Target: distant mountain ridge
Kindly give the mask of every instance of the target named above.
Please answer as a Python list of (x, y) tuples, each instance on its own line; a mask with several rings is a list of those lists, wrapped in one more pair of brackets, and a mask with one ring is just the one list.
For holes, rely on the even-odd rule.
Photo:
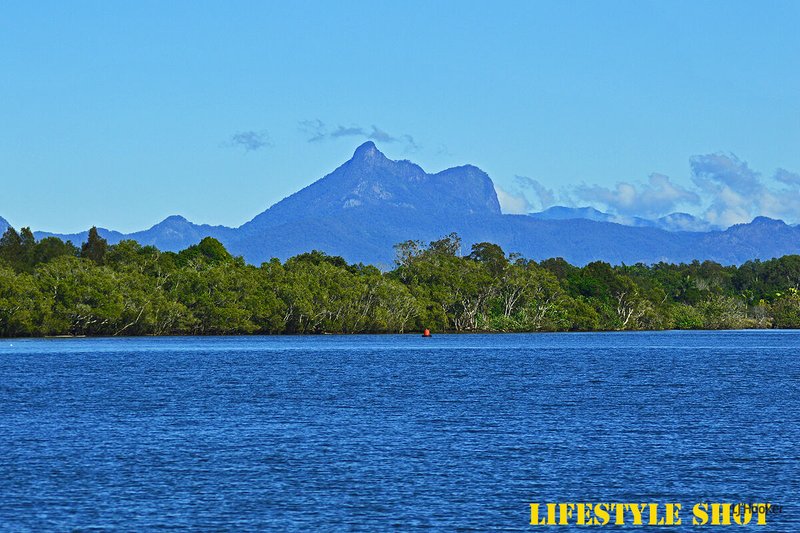
[(616, 215), (609, 213), (602, 212), (592, 207), (583, 207), (577, 208), (562, 206), (554, 206), (540, 212), (528, 213), (531, 217), (541, 220), (560, 220), (581, 219), (615, 223), (628, 226), (659, 228), (668, 231), (706, 231), (723, 228), (714, 227), (706, 221), (689, 214), (677, 212), (666, 215), (654, 220), (633, 216)]
[[(132, 239), (143, 245), (152, 245), (166, 251), (178, 251), (198, 242), (204, 237), (209, 236), (222, 240), (226, 240), (234, 229), (223, 226), (198, 225), (191, 222), (179, 215), (172, 215), (148, 229), (132, 233), (126, 234), (104, 228), (98, 228), (98, 233), (110, 243), (115, 244), (124, 239)], [(86, 242), (88, 231), (71, 234), (60, 234), (49, 232), (35, 231), (34, 236), (38, 239), (53, 236), (76, 243)]]
[[(800, 228), (763, 217), (723, 230), (683, 231), (703, 227), (704, 222), (684, 213), (674, 213), (653, 221), (632, 216), (618, 224), (619, 217), (590, 208), (557, 207), (528, 215), (502, 215), (493, 183), (485, 172), (469, 164), (430, 174), (411, 161), (390, 161), (371, 141), (358, 146), (352, 158), (331, 173), (286, 198), (237, 228), (195, 224), (178, 215), (172, 216), (146, 230), (128, 234), (100, 228), (98, 232), (112, 244), (126, 238), (173, 252), (187, 247), (208, 236), (219, 239), (231, 252), (256, 265), (273, 257), (283, 259), (314, 249), (345, 257), (349, 261), (391, 266), (394, 257), (393, 244), (412, 239), (431, 241), (453, 231), (462, 236), (465, 254), (472, 243), (486, 241), (497, 243), (507, 252), (516, 252), (535, 260), (560, 256), (577, 265), (597, 260), (619, 263), (687, 262), (696, 259), (708, 259), (728, 264), (800, 253)], [(86, 239), (86, 232), (68, 235), (36, 232), (37, 238), (53, 235), (78, 244)]]

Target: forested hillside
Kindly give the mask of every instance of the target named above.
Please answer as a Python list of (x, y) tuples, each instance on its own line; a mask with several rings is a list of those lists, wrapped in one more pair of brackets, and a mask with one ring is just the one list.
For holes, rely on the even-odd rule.
[(614, 266), (597, 261), (578, 268), (558, 258), (536, 262), (505, 252), (493, 243), (478, 243), (465, 253), (455, 233), (433, 242), (408, 241), (395, 246), (396, 266), (386, 273), (371, 265), (349, 264), (343, 259), (313, 250), (281, 262), (277, 258), (255, 267), (232, 255), (216, 240), (210, 237), (180, 252), (166, 252), (128, 240), (110, 246), (93, 227), (81, 248), (53, 237), (37, 241), (27, 227), (18, 232), (9, 226), (0, 240), (0, 336), (87, 335), (139, 335), (406, 332), (428, 328), (439, 331), (574, 331), (659, 329), (800, 328), (800, 255), (748, 262), (736, 268), (708, 261), (677, 265), (664, 263)]

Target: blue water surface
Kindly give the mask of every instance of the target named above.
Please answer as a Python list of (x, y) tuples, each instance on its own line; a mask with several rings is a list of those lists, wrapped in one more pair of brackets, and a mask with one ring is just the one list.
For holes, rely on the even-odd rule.
[(768, 516), (770, 527), (741, 529), (800, 531), (800, 331), (462, 335), (347, 336), (0, 340), (0, 529), (12, 531), (119, 529), (133, 532), (156, 529), (314, 531), (338, 530), (551, 531), (555, 529), (529, 526), (531, 502), (680, 502), (684, 523), (691, 522), (691, 505), (697, 502), (767, 501), (782, 504), (784, 512)]

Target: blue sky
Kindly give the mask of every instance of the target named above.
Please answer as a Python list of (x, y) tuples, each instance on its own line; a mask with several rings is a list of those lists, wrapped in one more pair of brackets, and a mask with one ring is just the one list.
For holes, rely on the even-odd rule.
[(197, 222), (237, 226), (275, 202), (333, 170), (370, 135), (389, 157), (411, 159), (430, 172), (469, 162), (487, 171), (500, 189), (506, 211), (537, 210), (548, 203), (588, 204), (628, 215), (656, 216), (673, 210), (690, 211), (722, 225), (761, 214), (791, 218), (800, 205), (800, 2), (670, 1), (469, 2), (7, 2), (0, 17), (0, 214), (16, 226), (73, 232), (95, 225), (127, 231), (145, 228), (173, 213)]

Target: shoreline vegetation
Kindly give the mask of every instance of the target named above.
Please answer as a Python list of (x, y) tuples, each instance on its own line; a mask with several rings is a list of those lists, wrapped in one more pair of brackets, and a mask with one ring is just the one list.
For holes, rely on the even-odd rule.
[(128, 240), (110, 246), (92, 227), (87, 241), (79, 247), (51, 236), (37, 241), (28, 227), (18, 232), (10, 226), (0, 238), (0, 337), (118, 336), (366, 333), (449, 332), (630, 331), (635, 330), (800, 328), (800, 255), (791, 255), (765, 261), (753, 260), (736, 267), (708, 261), (687, 264), (613, 265), (598, 260), (579, 268), (558, 257), (537, 262), (504, 252), (498, 245), (484, 242), (472, 246), (469, 254), (461, 255), (461, 239), (454, 233), (433, 242), (407, 241), (395, 246), (396, 266), (386, 273), (371, 265), (349, 264), (342, 258), (313, 250), (282, 262), (275, 258), (256, 267), (230, 254), (218, 240), (208, 237), (180, 252), (166, 252)]

